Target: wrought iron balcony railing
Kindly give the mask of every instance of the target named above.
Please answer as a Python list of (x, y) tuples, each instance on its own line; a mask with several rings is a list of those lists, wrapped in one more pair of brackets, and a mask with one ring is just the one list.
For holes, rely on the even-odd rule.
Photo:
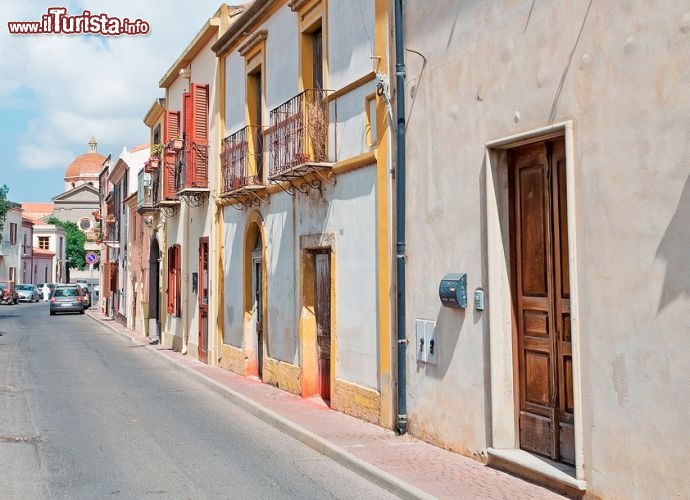
[(327, 95), (332, 91), (316, 89), (308, 89), (270, 111), (270, 132), (268, 140), (269, 154), (269, 177), (274, 177), (299, 165), (307, 163), (328, 163), (328, 136), (329, 124)]
[(222, 140), (221, 147), (221, 169), (223, 180), (223, 187), (222, 192), (231, 192), (249, 186), (263, 186), (263, 127), (253, 126), (247, 126)]
[(209, 155), (209, 145), (186, 140), (183, 148), (176, 153), (175, 163), (177, 167), (175, 184), (177, 191), (201, 189), (208, 189)]

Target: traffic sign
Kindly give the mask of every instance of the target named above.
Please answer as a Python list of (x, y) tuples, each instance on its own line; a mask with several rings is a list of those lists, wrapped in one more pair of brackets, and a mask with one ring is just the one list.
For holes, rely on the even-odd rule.
[(93, 265), (99, 261), (99, 255), (94, 252), (91, 251), (86, 254), (85, 259), (86, 262)]

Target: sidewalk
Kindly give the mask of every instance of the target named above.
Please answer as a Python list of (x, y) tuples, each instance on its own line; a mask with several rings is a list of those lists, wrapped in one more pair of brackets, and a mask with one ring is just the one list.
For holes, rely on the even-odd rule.
[(562, 499), (563, 497), (546, 489), (484, 465), (472, 459), (439, 448), (406, 435), (398, 436), (394, 432), (329, 409), (319, 398), (305, 399), (277, 389), (254, 378), (247, 378), (216, 367), (212, 367), (165, 347), (148, 345), (148, 339), (134, 332), (96, 311), (89, 309), (87, 315), (119, 334), (137, 343), (145, 344), (152, 354), (162, 356), (172, 365), (196, 378), (207, 386), (269, 424), (385, 489), (403, 498), (478, 499)]

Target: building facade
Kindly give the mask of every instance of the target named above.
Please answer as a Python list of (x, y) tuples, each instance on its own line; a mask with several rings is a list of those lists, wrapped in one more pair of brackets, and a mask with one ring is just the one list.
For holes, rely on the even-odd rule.
[[(51, 283), (64, 283), (67, 277), (68, 261), (67, 263), (66, 245), (67, 235), (65, 230), (61, 227), (50, 224), (35, 224), (33, 232), (33, 247), (39, 251), (33, 252), (40, 256), (42, 261), (50, 257), (50, 268), (47, 280), (43, 280), (46, 274), (44, 269), (43, 276), (36, 281), (38, 283), (44, 282)], [(40, 268), (37, 271), (40, 277)]]
[(364, 1), (354, 10), (348, 1), (255, 1), (213, 47), (220, 60), (219, 116), (222, 122), (221, 165), (218, 187), (220, 228), (216, 251), (220, 264), (216, 278), (220, 287), (218, 319), (219, 365), (235, 372), (258, 377), (264, 382), (305, 397), (319, 396), (333, 408), (391, 427), (393, 408), (389, 192), (391, 188), (387, 105), (388, 51), (386, 2)]
[(10, 202), (10, 207), (6, 214), (2, 234), (0, 240), (0, 281), (12, 281), (18, 284), (22, 277), (23, 224), (20, 205)]
[(20, 283), (36, 283), (34, 280), (34, 273), (38, 269), (34, 270), (33, 251), (33, 229), (34, 223), (29, 219), (22, 217), (21, 246), (21, 269), (19, 279)]
[[(405, 1), (405, 53), (407, 117), (407, 323), (408, 340), (407, 396), (410, 432), (433, 443), (601, 498), (681, 497), (687, 494), (687, 450), (690, 439), (683, 420), (690, 409), (690, 395), (683, 381), (690, 379), (688, 227), (690, 223), (690, 174), (687, 147), (690, 100), (687, 55), (690, 50), (687, 3), (667, 2), (661, 10), (647, 3), (555, 2), (435, 2)], [(439, 299), (439, 282), (449, 273), (466, 273), (467, 308), (445, 308)]]

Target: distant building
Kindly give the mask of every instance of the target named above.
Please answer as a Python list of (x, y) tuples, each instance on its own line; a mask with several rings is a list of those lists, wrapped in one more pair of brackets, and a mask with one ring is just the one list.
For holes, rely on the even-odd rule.
[(97, 226), (94, 213), (99, 207), (99, 173), (105, 157), (97, 151), (97, 142), (93, 137), (89, 143), (89, 151), (75, 158), (66, 169), (64, 180), (65, 192), (53, 198), (54, 209), (52, 215), (60, 220), (74, 222), (86, 234), (88, 239), (95, 239), (97, 235)]
[(10, 210), (7, 212), (2, 233), (0, 233), (0, 281), (4, 281), (8, 280), (17, 282), (20, 276), (19, 271), (21, 264), (21, 249), (20, 242), (22, 227), (22, 219), (20, 205), (12, 202)]

